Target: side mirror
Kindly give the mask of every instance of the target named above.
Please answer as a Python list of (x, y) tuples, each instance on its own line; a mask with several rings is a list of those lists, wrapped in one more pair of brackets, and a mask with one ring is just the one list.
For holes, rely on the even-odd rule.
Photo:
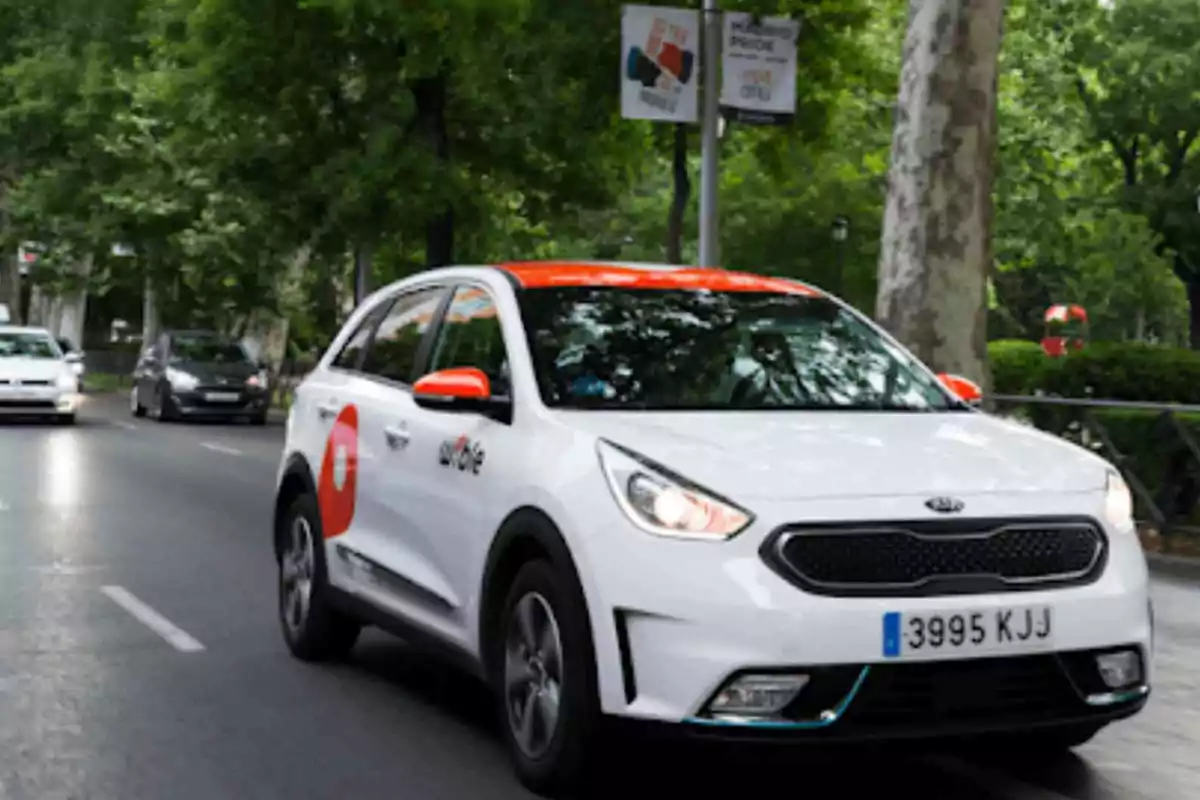
[(945, 373), (939, 373), (938, 378), (945, 387), (961, 400), (969, 405), (976, 406), (982, 402), (983, 394), (981, 387), (970, 379), (957, 375)]
[(69, 363), (75, 364), (76, 363), (81, 363), (84, 359), (84, 353), (77, 351), (72, 351), (64, 354), (64, 360)]
[(416, 404), (424, 408), (449, 412), (480, 413), (506, 421), (511, 420), (511, 402), (509, 398), (493, 396), (488, 376), (478, 368), (465, 367), (445, 369), (428, 374), (417, 380), (413, 387), (413, 393)]

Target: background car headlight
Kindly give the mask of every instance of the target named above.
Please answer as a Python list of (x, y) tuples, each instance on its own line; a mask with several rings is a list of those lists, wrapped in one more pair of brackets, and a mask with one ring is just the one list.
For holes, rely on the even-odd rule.
[(633, 523), (647, 532), (661, 536), (716, 541), (724, 541), (743, 531), (753, 520), (753, 515), (728, 500), (721, 498), (642, 456), (602, 439), (597, 446), (601, 466), (617, 503)]
[(269, 378), (267, 372), (264, 370), (247, 378), (246, 383), (248, 387), (261, 389), (265, 390), (268, 386)]
[(168, 381), (175, 390), (182, 391), (190, 391), (194, 389), (198, 386), (198, 379), (192, 375), (174, 368), (168, 367), (166, 371), (166, 377)]
[(1106, 519), (1110, 524), (1119, 529), (1131, 529), (1135, 527), (1133, 516), (1134, 511), (1132, 495), (1126, 483), (1119, 473), (1111, 470), (1107, 476), (1105, 506), (1105, 513)]

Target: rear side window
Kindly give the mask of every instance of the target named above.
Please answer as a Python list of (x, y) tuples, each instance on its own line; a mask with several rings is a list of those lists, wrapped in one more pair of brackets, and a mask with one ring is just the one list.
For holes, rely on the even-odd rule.
[(367, 315), (331, 364), (334, 367), (346, 370), (358, 370), (374, 329), (382, 312), (382, 308)]
[(377, 329), (362, 367), (362, 372), (404, 384), (411, 383), (422, 338), (433, 319), (444, 293), (441, 286), (417, 291), (397, 299)]

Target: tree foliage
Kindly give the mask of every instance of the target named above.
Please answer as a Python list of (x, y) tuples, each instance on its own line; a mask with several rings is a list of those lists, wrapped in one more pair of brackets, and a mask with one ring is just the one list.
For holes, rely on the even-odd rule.
[[(104, 314), (138, 318), (143, 287), (152, 286), (168, 322), (236, 327), (255, 315), (285, 315), (297, 339), (319, 344), (345, 312), (355, 254), (369, 261), (376, 286), (430, 264), (544, 257), (667, 259), (675, 128), (619, 119), (617, 69), (619, 0), (448, 0), (438, 3), (333, 0), (0, 0), (0, 248), (12, 255), (20, 242), (39, 241), (48, 249), (33, 278), (48, 293), (88, 286)], [(1090, 0), (1010, 0), (1002, 61), (991, 328), (994, 335), (1038, 338), (1047, 304), (1078, 301), (1090, 309), (1095, 337), (1187, 340), (1187, 285), (1200, 286), (1200, 214), (1196, 213), (1200, 6), (1169, 0), (1121, 0), (1107, 8)], [(802, 16), (796, 119), (784, 128), (727, 127), (721, 143), (721, 234), (730, 266), (799, 277), (841, 292), (861, 308), (873, 304), (897, 75), (907, 4), (902, 0), (737, 0), (728, 9)], [(683, 259), (695, 258), (696, 196), (691, 194), (683, 220)], [(686, 174), (694, 182), (698, 171), (698, 129), (686, 128)], [(851, 222), (845, 243), (830, 235), (836, 216)], [(117, 242), (133, 246), (134, 257), (112, 255)]]

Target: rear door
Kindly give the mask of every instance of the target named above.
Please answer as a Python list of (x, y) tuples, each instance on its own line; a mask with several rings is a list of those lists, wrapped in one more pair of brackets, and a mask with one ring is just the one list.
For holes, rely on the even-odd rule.
[(357, 376), (354, 391), (357, 424), (358, 482), (352, 534), (336, 542), (330, 555), (331, 570), (335, 564), (343, 585), (389, 611), (411, 618), (420, 616), (418, 607), (430, 597), (443, 597), (447, 590), (443, 580), (430, 568), (428, 554), (410, 546), (413, 540), (406, 532), (413, 525), (405, 503), (394, 503), (388, 492), (395, 491), (396, 477), (406, 475), (410, 467), (408, 423), (415, 408), (411, 393), (416, 367), (428, 346), (425, 338), (447, 291), (444, 286), (428, 284), (407, 288), (393, 297), (374, 332)]
[[(325, 366), (318, 366), (297, 388), (288, 423), (288, 439), (291, 452), (299, 452), (307, 460), (317, 484), (323, 534), (327, 542), (355, 534), (358, 527), (355, 512), (359, 488), (359, 474), (372, 455), (358, 446), (359, 408), (364, 387), (371, 383), (361, 377), (360, 368), (375, 328), (390, 303), (380, 302), (361, 316), (351, 332), (334, 345), (336, 353)], [(338, 583), (336, 565), (330, 560), (330, 579)]]

